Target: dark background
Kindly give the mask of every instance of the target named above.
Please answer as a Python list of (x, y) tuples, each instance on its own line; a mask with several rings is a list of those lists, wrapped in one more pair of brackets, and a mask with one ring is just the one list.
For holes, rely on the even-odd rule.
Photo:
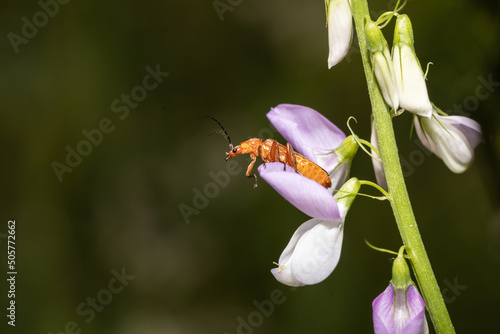
[[(239, 319), (253, 322), (256, 327), (239, 333), (371, 333), (371, 301), (386, 288), (391, 276), (392, 256), (368, 249), (363, 240), (396, 251), (402, 244), (388, 203), (358, 197), (347, 217), (342, 257), (334, 273), (321, 284), (293, 290), (277, 282), (269, 272), (295, 230), (307, 217), (287, 203), (262, 180), (255, 191), (250, 180), (243, 176), (248, 161), (243, 157), (236, 158), (240, 172), (186, 220), (178, 207), (182, 204), (192, 207), (195, 194), (213, 181), (210, 174), (226, 170), (227, 141), (219, 136), (207, 136), (217, 125), (203, 117), (207, 113), (221, 120), (235, 143), (257, 136), (283, 139), (271, 129), (265, 114), (280, 102), (301, 104), (317, 109), (346, 132), (347, 117), (356, 116), (355, 133), (369, 140), (370, 104), (355, 40), (349, 56), (339, 65), (327, 71), (328, 44), (323, 1), (246, 0), (232, 1), (231, 10), (218, 15), (211, 0), (182, 2), (74, 1), (59, 5), (58, 12), (15, 52), (8, 35), (22, 35), (23, 17), (32, 22), (41, 5), (35, 1), (0, 4), (0, 86), (1, 193), (0, 246), (1, 250), (0, 289), (1, 328), (22, 333), (56, 333), (69, 332), (134, 334), (139, 333), (238, 333)], [(452, 174), (439, 159), (422, 149), (415, 136), (409, 139), (412, 118), (407, 114), (394, 120), (409, 192), (423, 239), (458, 333), (488, 333), (498, 329), (500, 256), (499, 160), (500, 150), (499, 84), (485, 98), (478, 99), (487, 93), (479, 78), (500, 82), (498, 4), (478, 1), (426, 1), (411, 1), (403, 11), (412, 18), (417, 53), (422, 63), (433, 62), (427, 79), (431, 101), (452, 114), (456, 104), (482, 124), (486, 141), (477, 148), (475, 162), (465, 174)], [(97, 129), (104, 118), (110, 120), (113, 131), (104, 134), (89, 154), (59, 181), (53, 168), (54, 161), (66, 165), (67, 145), (73, 150), (86, 139), (82, 131)], [(16, 219), (16, 328), (7, 326), (6, 238), (8, 219)], [(114, 113), (110, 104), (143, 83), (147, 66), (157, 67), (169, 75), (125, 116), (124, 111)], [(361, 179), (374, 180), (370, 157), (359, 150), (350, 174)], [(256, 305), (281, 293), (279, 303), (259, 317)], [(372, 1), (373, 19), (394, 5), (385, 1)], [(134, 276), (120, 292), (112, 271)], [(106, 304), (92, 317), (86, 298), (98, 298)], [(391, 44), (393, 23), (383, 30)], [(449, 288), (458, 282), (459, 290)]]

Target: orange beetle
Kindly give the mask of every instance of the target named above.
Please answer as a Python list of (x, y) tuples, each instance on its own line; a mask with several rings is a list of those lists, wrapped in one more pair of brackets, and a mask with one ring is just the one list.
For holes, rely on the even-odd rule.
[(211, 116), (205, 116), (215, 121), (220, 126), (222, 130), (216, 131), (226, 137), (229, 143), (230, 151), (226, 153), (226, 161), (240, 154), (249, 154), (252, 160), (249, 165), (246, 172), (246, 176), (250, 178), (254, 177), (254, 188), (257, 188), (257, 176), (251, 173), (257, 157), (260, 157), (264, 163), (271, 162), (281, 162), (294, 168), (296, 172), (320, 184), (326, 188), (332, 187), (331, 181), (326, 171), (315, 163), (308, 159), (302, 155), (295, 152), (290, 143), (285, 146), (272, 139), (262, 140), (257, 138), (253, 138), (243, 142), (233, 148), (233, 146), (229, 136), (221, 123)]

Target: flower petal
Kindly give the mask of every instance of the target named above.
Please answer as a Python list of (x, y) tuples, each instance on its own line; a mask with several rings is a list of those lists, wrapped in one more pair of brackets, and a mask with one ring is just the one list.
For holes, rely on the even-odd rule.
[(319, 283), (328, 277), (335, 268), (338, 263), (340, 256), (343, 237), (343, 224), (339, 221), (323, 221), (306, 232), (298, 241), (291, 261), (292, 273), (302, 283), (308, 285)]
[(394, 46), (393, 51), (393, 69), (394, 67), (396, 81), (399, 93), (399, 106), (407, 111), (429, 118), (431, 117), (433, 109), (429, 99), (424, 76), (417, 59), (410, 47), (411, 46), (405, 45), (400, 46)]
[(291, 269), (289, 265), (280, 265), (278, 266), (280, 267), (271, 269), (271, 273), (273, 274), (277, 281), (278, 281), (283, 284), (294, 287), (300, 287), (306, 285), (301, 282), (300, 282), (294, 277)]
[(328, 31), (329, 47), (328, 68), (330, 68), (337, 64), (347, 55), (352, 39), (352, 16), (349, 3), (347, 0), (330, 0), (327, 10), (327, 21)]
[[(382, 162), (375, 159), (374, 157), (378, 157), (380, 159), (375, 151), (371, 150), (372, 158), (372, 163), (374, 170), (377, 182), (377, 184), (383, 188), (383, 189), (387, 190), (387, 184), (384, 171)], [(372, 120), (372, 124), (371, 135), (370, 143), (378, 150), (380, 151), (377, 135), (375, 127), (375, 122), (376, 121)]]
[(318, 183), (295, 172), (293, 168), (280, 162), (262, 164), (258, 167), (259, 175), (268, 183), (282, 196), (294, 206), (309, 216), (325, 220), (337, 220), (341, 219), (337, 203), (329, 191)]
[(467, 117), (461, 116), (440, 116), (442, 117), (446, 117), (448, 123), (458, 129), (464, 136), (472, 149), (474, 149), (482, 140), (482, 133), (480, 125), (475, 121)]
[(395, 111), (397, 111), (399, 107), (399, 97), (392, 60), (387, 42), (381, 30), (376, 23), (368, 19), (365, 24), (365, 35), (372, 65), (381, 92), (387, 104)]
[(425, 317), (425, 303), (415, 287), (410, 284), (406, 291), (406, 297), (404, 289), (398, 287), (396, 297), (394, 294), (394, 288), (391, 282), (382, 294), (375, 299), (372, 304), (373, 312), (374, 332), (377, 334), (404, 334), (408, 333), (412, 334), (427, 333), (428, 329)]
[(393, 333), (393, 312), (392, 312), (394, 305), (394, 288), (392, 284), (388, 284), (390, 285), (385, 289), (383, 293), (378, 296), (372, 303), (373, 315), (374, 330), (375, 334), (384, 334)]
[(415, 286), (409, 285), (406, 291), (406, 302), (405, 309), (408, 314), (409, 312), (409, 318), (407, 323), (404, 329), (403, 333), (415, 333), (417, 334), (422, 333), (421, 330), (424, 326), (424, 321), (426, 324), (425, 315), (425, 303), (423, 299), (417, 290)]
[(272, 273), (278, 281), (284, 284), (291, 286), (303, 286), (304, 284), (296, 279), (292, 272), (291, 265), (291, 259), (296, 245), (299, 240), (303, 235), (305, 233), (319, 223), (321, 220), (314, 218), (308, 221), (307, 221), (301, 225), (295, 232), (290, 240), (288, 244), (282, 253), (279, 259), (279, 267), (271, 270)]
[(340, 220), (334, 221), (326, 221), (318, 219), (311, 219), (300, 226), (294, 234), (280, 257), (279, 264), (280, 267), (272, 270), (277, 280), (285, 284), (293, 286), (309, 285), (319, 283), (328, 277), (335, 268), (338, 263), (340, 256), (343, 237), (343, 225)]
[(380, 51), (375, 52), (372, 56), (372, 60), (374, 72), (381, 91), (384, 98), (387, 104), (396, 112), (399, 108), (400, 103), (399, 98), (399, 93), (395, 76), (395, 72), (391, 58), (389, 52), (385, 49), (383, 53)]
[(350, 169), (350, 161), (348, 161), (338, 165), (329, 175), (329, 176), (331, 180), (332, 184), (329, 190), (332, 193), (340, 188), (346, 181), (349, 175)]
[(338, 160), (336, 155), (332, 153), (342, 142), (346, 137), (344, 133), (335, 125), (318, 112), (310, 108), (298, 105), (286, 104), (280, 104), (268, 112), (267, 116), (273, 125), (280, 133), (292, 146), (295, 150), (317, 164), (330, 173), (336, 167)]
[(449, 169), (456, 173), (462, 173), (469, 167), (473, 160), (474, 156), (474, 149), (481, 140), (481, 132), (479, 124), (471, 119), (461, 116), (442, 116), (434, 112), (432, 119), (422, 118), (416, 118), (415, 127), (418, 136), (424, 145), (432, 152), (442, 159)]

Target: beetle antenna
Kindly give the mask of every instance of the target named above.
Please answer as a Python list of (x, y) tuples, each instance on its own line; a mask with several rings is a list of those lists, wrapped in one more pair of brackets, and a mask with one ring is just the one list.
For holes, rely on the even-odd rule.
[(204, 116), (213, 120), (220, 126), (222, 130), (218, 130), (211, 132), (214, 133), (218, 133), (222, 135), (227, 139), (229, 143), (230, 149), (234, 148), (233, 147), (231, 140), (227, 132), (219, 121), (213, 117), (208, 115), (206, 115)]

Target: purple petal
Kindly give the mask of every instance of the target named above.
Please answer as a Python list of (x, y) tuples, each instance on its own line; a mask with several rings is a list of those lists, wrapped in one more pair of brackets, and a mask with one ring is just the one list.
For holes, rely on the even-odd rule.
[(423, 299), (420, 295), (415, 286), (411, 285), (407, 288), (406, 295), (406, 305), (405, 309), (409, 314), (409, 318), (407, 323), (404, 329), (404, 333), (415, 333), (417, 334), (421, 332), (422, 326), (425, 319), (425, 303)]
[(474, 148), (482, 140), (481, 130), (479, 124), (471, 119), (461, 116), (442, 116), (434, 112), (432, 119), (416, 118), (415, 127), (418, 136), (424, 145), (432, 152), (442, 159), (449, 169), (456, 173), (462, 173), (469, 167), (473, 160), (474, 156)]
[(401, 333), (418, 334), (427, 327), (425, 316), (425, 303), (415, 287), (413, 285), (409, 285), (406, 291), (406, 297), (403, 289), (397, 288), (396, 303), (394, 299), (394, 288), (391, 283), (386, 290), (374, 300), (372, 304), (373, 310), (373, 314), (374, 330), (376, 334), (397, 334)]
[(448, 116), (446, 118), (450, 124), (454, 126), (464, 135), (473, 150), (482, 140), (482, 134), (480, 125), (475, 121), (469, 118), (461, 116)]
[(298, 105), (286, 104), (280, 104), (268, 113), (267, 117), (284, 138), (293, 146), (295, 150), (303, 155), (310, 160), (316, 163), (330, 173), (337, 164), (337, 159), (336, 155), (332, 153), (342, 142), (346, 137), (344, 133), (335, 125), (318, 112), (310, 108)]
[(374, 330), (375, 334), (385, 334), (392, 333), (393, 327), (393, 312), (392, 312), (394, 305), (394, 288), (392, 284), (389, 285), (382, 294), (381, 294), (372, 302), (373, 316)]
[(291, 167), (282, 163), (276, 162), (274, 163), (268, 163), (260, 165), (258, 169), (260, 176), (268, 183), (282, 196), (293, 205), (300, 210), (311, 217), (326, 220), (341, 220), (337, 203), (330, 192), (324, 187), (318, 183), (298, 173)]

